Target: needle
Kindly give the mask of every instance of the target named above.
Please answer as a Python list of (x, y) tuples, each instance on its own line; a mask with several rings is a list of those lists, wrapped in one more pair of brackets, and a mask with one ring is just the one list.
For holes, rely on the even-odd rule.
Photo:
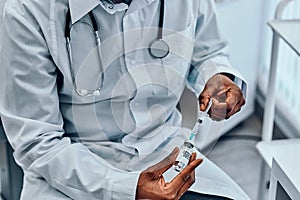
[(201, 112), (203, 111), (200, 111), (200, 115), (191, 133), (189, 140), (191, 140), (191, 141), (195, 138), (196, 134), (200, 131), (200, 126), (202, 123), (204, 119), (204, 118), (209, 116), (208, 113), (208, 112), (211, 107), (212, 103), (211, 98), (210, 100), (205, 111)]

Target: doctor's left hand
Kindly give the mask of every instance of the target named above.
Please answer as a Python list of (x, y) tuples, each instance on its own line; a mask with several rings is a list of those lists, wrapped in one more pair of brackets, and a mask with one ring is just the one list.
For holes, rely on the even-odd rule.
[(169, 182), (165, 182), (163, 175), (163, 173), (173, 166), (174, 163), (179, 152), (179, 148), (175, 148), (171, 154), (158, 163), (154, 165), (143, 171), (140, 175), (138, 182), (136, 195), (136, 199), (149, 199), (172, 200), (176, 200), (180, 198), (195, 181), (195, 168), (201, 164), (203, 160), (201, 159), (196, 159), (196, 153), (193, 153), (190, 159), (188, 166), (181, 171), (173, 180)]
[(210, 99), (212, 99), (212, 104), (211, 108), (208, 113), (213, 120), (218, 121), (229, 118), (236, 113), (240, 111), (242, 106), (245, 104), (245, 100), (243, 94), (241, 90), (230, 78), (225, 75), (221, 74), (216, 74), (208, 80), (203, 91), (202, 92), (199, 97), (200, 107), (200, 111), (204, 111), (208, 105)]

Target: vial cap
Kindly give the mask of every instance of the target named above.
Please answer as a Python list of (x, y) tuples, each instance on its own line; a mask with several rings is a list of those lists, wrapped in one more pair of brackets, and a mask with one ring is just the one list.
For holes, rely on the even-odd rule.
[(193, 148), (194, 146), (193, 142), (188, 140), (189, 141), (185, 141), (184, 144), (185, 146), (189, 148)]

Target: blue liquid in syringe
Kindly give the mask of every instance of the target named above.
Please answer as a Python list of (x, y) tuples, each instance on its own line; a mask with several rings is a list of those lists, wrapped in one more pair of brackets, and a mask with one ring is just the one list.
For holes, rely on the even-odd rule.
[(178, 156), (174, 165), (174, 169), (178, 172), (182, 171), (188, 164), (191, 156), (194, 150), (194, 141), (195, 137), (200, 131), (201, 125), (204, 119), (204, 117), (207, 117), (208, 115), (207, 113), (210, 108), (212, 104), (212, 102), (210, 101), (205, 111), (204, 112), (200, 112), (200, 116), (197, 121), (195, 125), (192, 130), (189, 140), (185, 141), (183, 145), (181, 147)]
[(198, 133), (200, 130), (200, 126), (202, 122), (201, 118), (200, 120), (199, 118), (191, 133), (189, 140), (185, 141), (183, 145), (181, 146), (180, 151), (176, 160), (174, 167), (174, 169), (178, 172), (182, 171), (188, 164), (191, 156), (193, 152), (194, 144), (193, 140), (194, 142), (195, 137)]

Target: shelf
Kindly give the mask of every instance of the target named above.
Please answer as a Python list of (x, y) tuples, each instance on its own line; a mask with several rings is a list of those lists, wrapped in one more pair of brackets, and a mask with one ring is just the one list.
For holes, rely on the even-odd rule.
[[(291, 199), (299, 199), (300, 183), (300, 172), (299, 174), (300, 157), (298, 156), (300, 153), (300, 139), (286, 139), (284, 140), (279, 140), (267, 141), (259, 142), (256, 147), (263, 158), (266, 162), (272, 169), (272, 173), (281, 184), (291, 197), (294, 197)], [(271, 190), (270, 193), (276, 192)], [(272, 189), (272, 184), (271, 187)]]
[(273, 29), (273, 31), (277, 33), (300, 57), (300, 36), (299, 38), (300, 32), (300, 19), (298, 20), (299, 19), (295, 20), (276, 20), (269, 22), (269, 26)]
[[(277, 159), (273, 159), (272, 173), (276, 178), (290, 197), (290, 199), (300, 199), (300, 176), (299, 169), (300, 157), (298, 156), (288, 156), (287, 158)], [(276, 193), (276, 191), (273, 192)]]
[[(281, 161), (295, 159), (295, 157), (300, 157), (296, 155), (300, 155), (300, 139), (285, 139), (283, 140), (263, 141), (258, 143), (256, 147), (270, 168), (272, 165), (272, 161), (274, 157), (275, 160), (279, 160)], [(300, 161), (298, 158), (299, 162), (296, 166), (300, 166)]]

